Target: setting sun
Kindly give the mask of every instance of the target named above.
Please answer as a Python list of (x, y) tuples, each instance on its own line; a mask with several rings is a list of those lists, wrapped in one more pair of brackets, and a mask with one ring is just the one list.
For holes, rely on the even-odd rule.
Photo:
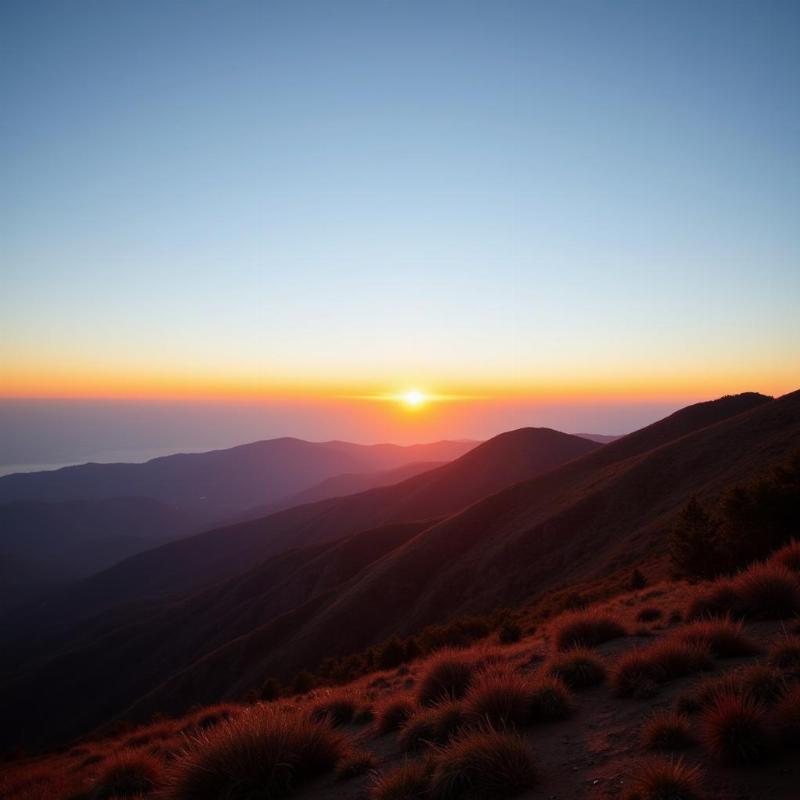
[(427, 398), (423, 392), (416, 390), (409, 390), (402, 395), (402, 400), (404, 404), (412, 408), (417, 408), (424, 404)]

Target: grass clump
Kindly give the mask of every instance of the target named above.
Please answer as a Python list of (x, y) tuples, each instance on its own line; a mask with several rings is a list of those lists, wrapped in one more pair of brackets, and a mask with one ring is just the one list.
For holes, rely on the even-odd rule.
[(574, 706), (572, 694), (566, 685), (559, 679), (544, 675), (540, 675), (532, 683), (530, 689), (530, 719), (532, 723), (547, 722), (553, 722), (567, 718), (573, 712)]
[(647, 622), (654, 622), (660, 620), (664, 614), (658, 607), (646, 607), (639, 612), (636, 618), (638, 622), (646, 623)]
[(480, 674), (474, 682), (465, 699), (465, 707), (471, 717), (498, 729), (509, 727), (525, 727), (531, 722), (531, 681), (525, 675), (509, 670), (494, 670)]
[(430, 800), (430, 782), (432, 767), (430, 760), (408, 760), (392, 770), (379, 776), (370, 788), (369, 795), (370, 800)]
[(120, 798), (149, 793), (160, 787), (164, 779), (162, 762), (142, 750), (124, 750), (109, 758), (97, 780), (91, 795), (94, 800), (106, 800), (112, 798)]
[(347, 739), (328, 725), (316, 722), (302, 715), (281, 713), (268, 706), (257, 706), (199, 735), (194, 744), (177, 764), (171, 784), (165, 796), (166, 800), (219, 800), (222, 796), (228, 800), (269, 800), (288, 796), (299, 786), (309, 780), (332, 770), (349, 752)]
[(435, 706), (422, 709), (409, 719), (402, 729), (399, 738), (399, 744), (404, 751), (416, 751), (430, 745), (445, 745), (454, 737), (467, 720), (463, 707), (458, 702), (448, 701)]
[(564, 614), (557, 618), (553, 624), (553, 638), (557, 650), (563, 651), (579, 647), (590, 648), (611, 640), (622, 637), (627, 635), (627, 630), (610, 614), (594, 609), (587, 609)]
[(777, 641), (770, 649), (768, 653), (768, 663), (778, 669), (782, 670), (789, 676), (793, 678), (800, 678), (800, 636), (787, 636)]
[(697, 597), (689, 608), (689, 619), (696, 619), (712, 616), (728, 616), (738, 619), (784, 619), (800, 613), (800, 583), (796, 574), (779, 562), (755, 563), (730, 579), (717, 581), (711, 588)]
[(627, 800), (703, 800), (706, 796), (702, 788), (699, 768), (689, 766), (680, 760), (649, 759), (637, 765), (636, 773), (632, 777), (632, 788), (625, 796)]
[(443, 651), (428, 664), (427, 668), (420, 681), (418, 692), (418, 700), (421, 705), (431, 706), (443, 701), (460, 699), (465, 695), (472, 681), (476, 668), (473, 660), (456, 651)]
[(702, 719), (704, 744), (709, 752), (720, 761), (731, 764), (743, 765), (761, 762), (769, 755), (773, 745), (768, 726), (766, 709), (750, 698), (737, 693), (717, 694), (713, 703), (703, 712)]
[(793, 747), (800, 745), (800, 687), (792, 687), (778, 702), (774, 710), (773, 722), (780, 741), (784, 746)]
[(376, 727), (379, 734), (384, 735), (399, 730), (414, 713), (414, 706), (408, 699), (391, 700), (379, 708), (376, 714)]
[(679, 750), (689, 748), (695, 744), (695, 738), (692, 732), (691, 721), (686, 715), (673, 711), (660, 711), (651, 716), (642, 727), (642, 740), (645, 747), (652, 750)]
[(792, 539), (792, 541), (774, 553), (770, 560), (783, 566), (796, 573), (800, 573), (800, 541)]
[(480, 800), (512, 797), (533, 788), (539, 780), (534, 757), (528, 744), (515, 734), (488, 729), (468, 733), (460, 736), (439, 751), (431, 780), (431, 796), (437, 800)]
[(619, 696), (648, 697), (655, 693), (661, 684), (711, 668), (713, 663), (708, 649), (701, 645), (670, 637), (646, 647), (637, 649), (623, 655), (617, 663), (612, 674), (612, 683), (615, 693)]
[(697, 621), (688, 625), (673, 635), (679, 640), (706, 647), (712, 655), (718, 658), (732, 658), (752, 656), (762, 651), (744, 632), (741, 622), (734, 621), (727, 617), (719, 619), (709, 619)]
[(357, 710), (357, 706), (352, 698), (339, 696), (330, 698), (315, 705), (311, 712), (312, 719), (316, 721), (324, 721), (334, 727), (336, 727), (350, 723), (353, 719)]
[(343, 781), (348, 780), (361, 775), (370, 770), (375, 766), (375, 759), (369, 752), (363, 751), (353, 751), (339, 762), (335, 771), (336, 780)]
[(590, 650), (583, 648), (577, 648), (551, 658), (544, 667), (545, 673), (550, 676), (561, 680), (572, 690), (579, 690), (600, 684), (606, 679), (606, 670), (601, 660)]

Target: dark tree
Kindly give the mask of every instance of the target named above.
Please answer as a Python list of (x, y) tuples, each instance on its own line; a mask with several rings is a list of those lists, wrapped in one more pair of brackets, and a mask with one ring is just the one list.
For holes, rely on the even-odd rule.
[(711, 517), (693, 496), (679, 513), (670, 536), (669, 544), (672, 563), (679, 573), (690, 577), (705, 578), (713, 577), (726, 569), (725, 559), (721, 551), (718, 522)]

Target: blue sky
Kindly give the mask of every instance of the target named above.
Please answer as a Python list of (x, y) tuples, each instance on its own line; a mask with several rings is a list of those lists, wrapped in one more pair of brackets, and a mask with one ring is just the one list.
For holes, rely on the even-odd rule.
[(7, 2), (0, 9), (1, 62), (0, 193), (0, 361), (10, 396), (180, 393), (324, 391), (420, 385), (433, 391), (468, 389), (501, 395), (704, 395), (748, 389), (787, 392), (800, 369), (800, 241), (800, 4), (793, 2), (126, 2)]

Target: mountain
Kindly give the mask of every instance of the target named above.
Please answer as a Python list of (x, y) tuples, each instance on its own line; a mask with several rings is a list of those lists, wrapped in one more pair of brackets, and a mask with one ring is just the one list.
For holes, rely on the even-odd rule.
[(289, 549), (332, 541), (343, 536), (394, 522), (410, 522), (441, 516), (458, 510), (483, 497), (597, 448), (596, 443), (547, 429), (526, 428), (496, 436), (452, 462), (396, 484), (345, 497), (333, 498), (280, 511), (265, 517), (204, 532), (134, 556), (35, 605), (27, 612), (16, 610), (13, 617), (0, 620), (5, 634), (59, 628), (116, 605), (150, 598), (174, 596), (240, 573), (273, 555)]
[[(41, 645), (21, 658), (22, 649), (8, 652), (2, 663), (5, 685), (16, 698), (24, 695), (23, 685), (39, 684), (41, 694), (30, 703), (52, 703), (70, 709), (63, 721), (68, 728), (98, 722), (98, 708), (120, 710), (169, 674), (181, 672), (212, 650), (300, 607), (327, 602), (331, 595), (370, 565), (432, 525), (431, 518), (454, 512), (504, 487), (599, 448), (595, 443), (547, 429), (522, 429), (497, 436), (453, 462), (392, 486), (284, 511), (263, 519), (192, 537), (132, 558), (31, 609), (32, 616), (16, 615), (16, 633), (34, 631)], [(136, 601), (95, 617), (74, 630), (45, 639), (42, 632), (44, 619), (87, 617), (124, 599)], [(46, 699), (49, 691), (41, 688), (58, 673), (56, 684), (65, 689), (58, 700)], [(93, 687), (94, 702), (74, 706), (87, 680)], [(175, 586), (207, 583), (207, 588), (175, 595)], [(144, 599), (152, 586), (165, 587), (164, 598)], [(216, 584), (226, 571), (234, 576)], [(59, 729), (54, 719), (50, 734)]]
[[(83, 681), (89, 669), (116, 676), (114, 684), (103, 688), (103, 708), (113, 707), (143, 688), (142, 675), (161, 673), (162, 682), (131, 702), (124, 715), (144, 719), (155, 711), (178, 711), (192, 703), (240, 697), (270, 674), (286, 677), (299, 668), (315, 666), (323, 657), (353, 652), (396, 633), (403, 635), (454, 616), (532, 600), (543, 592), (633, 566), (664, 552), (665, 534), (676, 511), (695, 493), (704, 498), (715, 497), (732, 483), (755, 476), (800, 444), (800, 392), (773, 401), (756, 395), (738, 396), (688, 408), (658, 423), (544, 473), (495, 493), (440, 521), (409, 528), (394, 528), (349, 572), (337, 567), (337, 553), (357, 551), (370, 536), (352, 536), (317, 550), (311, 548), (283, 553), (238, 577), (179, 602), (137, 610), (122, 620), (82, 633), (80, 647), (47, 664), (43, 671), (14, 684), (13, 695), (38, 703), (23, 686), (28, 679), (37, 688), (59, 682), (70, 686), (75, 669)], [(91, 711), (83, 705), (67, 710), (67, 726)], [(197, 619), (209, 634), (189, 630)], [(282, 585), (276, 577), (285, 573), (288, 579)], [(196, 658), (181, 670), (176, 664)], [(308, 595), (299, 587), (314, 586)], [(207, 646), (197, 645), (208, 634)]]
[(181, 511), (149, 498), (112, 498), (98, 501), (73, 500), (60, 502), (20, 501), (0, 504), (0, 560), (5, 570), (0, 587), (0, 609), (5, 609), (49, 588), (85, 577), (104, 569), (127, 557), (198, 530), (199, 518), (189, 512)]
[(621, 435), (610, 435), (587, 433), (578, 433), (574, 435), (602, 444), (606, 444), (621, 438)]
[(462, 455), (476, 445), (473, 441), (444, 441), (421, 445), (401, 446), (390, 444), (360, 445), (337, 441), (314, 443), (292, 438), (279, 438), (199, 454), (179, 454), (153, 459), (144, 463), (87, 464), (40, 472), (14, 474), (0, 477), (0, 503), (22, 500), (53, 501), (108, 499), (118, 497), (148, 497), (184, 510), (203, 511), (212, 519), (218, 521), (255, 506), (272, 502), (304, 490), (336, 475), (392, 469), (405, 464), (424, 461), (449, 461)]
[(283, 509), (315, 502), (334, 497), (341, 497), (366, 491), (372, 488), (391, 485), (443, 465), (442, 462), (413, 462), (395, 468), (364, 473), (349, 473), (328, 478), (316, 485), (268, 505), (251, 509), (241, 514), (242, 520), (258, 518)]

